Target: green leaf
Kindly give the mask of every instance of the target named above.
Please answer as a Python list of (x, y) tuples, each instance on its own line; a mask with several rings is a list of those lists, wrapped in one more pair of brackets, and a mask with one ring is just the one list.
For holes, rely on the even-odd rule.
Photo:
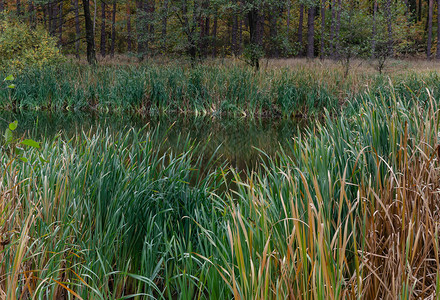
[(18, 122), (17, 120), (9, 124), (9, 128), (12, 132), (13, 131), (17, 128)]
[(22, 141), (21, 144), (24, 145), (35, 148), (39, 149), (40, 147), (39, 143), (33, 140), (29, 139), (26, 139)]
[(28, 159), (24, 157), (20, 157), (18, 158), (24, 162), (28, 162)]
[(11, 75), (7, 76), (4, 80), (5, 81), (12, 81), (16, 78), (13, 77), (13, 75)]
[(8, 127), (5, 132), (5, 136), (4, 134), (6, 144), (7, 144), (11, 143), (13, 138), (13, 134), (11, 130)]
[(11, 84), (7, 86), (9, 87), (8, 88), (12, 89), (15, 88), (15, 84)]

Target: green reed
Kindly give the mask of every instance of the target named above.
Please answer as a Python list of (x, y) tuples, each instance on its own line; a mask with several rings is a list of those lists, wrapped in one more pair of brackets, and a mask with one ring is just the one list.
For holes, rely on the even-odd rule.
[[(198, 240), (199, 226), (206, 226), (216, 213), (209, 196), (219, 183), (215, 175), (207, 169), (202, 177), (199, 166), (209, 164), (209, 159), (193, 157), (191, 149), (196, 146), (187, 141), (181, 141), (187, 148), (183, 154), (177, 156), (170, 153), (160, 154), (158, 143), (153, 143), (150, 135), (130, 130), (117, 136), (111, 136), (102, 130), (94, 134), (85, 133), (72, 140), (66, 141), (60, 138), (44, 142), (44, 148), (39, 152), (27, 151), (27, 157), (31, 163), (11, 162), (2, 154), (3, 175), (2, 180), (2, 207), (6, 210), (2, 215), (2, 239), (9, 241), (1, 253), (3, 279), (1, 288), (7, 291), (9, 299), (18, 298), (26, 288), (37, 298), (52, 298), (71, 290), (84, 299), (99, 298), (110, 299), (139, 294), (160, 297), (196, 290), (200, 283), (193, 281), (192, 277), (200, 277), (200, 266), (185, 255), (207, 247)], [(18, 256), (17, 245), (23, 245), (23, 254)], [(19, 267), (10, 262), (18, 260)], [(14, 193), (7, 192), (10, 187)]]
[(324, 107), (331, 108), (336, 107), (341, 96), (336, 88), (309, 77), (306, 71), (298, 70), (269, 70), (257, 72), (250, 68), (243, 66), (203, 65), (193, 68), (171, 64), (164, 66), (152, 65), (128, 66), (102, 66), (94, 68), (88, 66), (70, 64), (26, 70), (16, 76), (17, 87), (12, 91), (0, 91), (0, 109), (7, 110), (13, 109), (30, 110), (71, 111), (92, 110), (117, 112), (121, 111), (151, 114), (158, 113), (223, 114), (235, 115), (268, 116), (310, 114), (321, 112)]
[(366, 297), (415, 299), (419, 297), (438, 296), (438, 245), (436, 223), (438, 196), (435, 188), (439, 170), (437, 159), (437, 135), (440, 121), (438, 106), (427, 85), (427, 100), (416, 96), (399, 97), (391, 84), (377, 97), (370, 92), (349, 104), (343, 114), (336, 119), (327, 115), (323, 126), (318, 123), (295, 138), (289, 147), (254, 171), (244, 180), (235, 175), (239, 188), (225, 196), (229, 201), (228, 240), (222, 248), (230, 247), (230, 253), (221, 253), (226, 265), (221, 268), (235, 299), (361, 299)]
[[(146, 130), (125, 130), (113, 136), (104, 130), (83, 133), (70, 140), (60, 137), (44, 141), (42, 149), (24, 152), (29, 162), (24, 163), (5, 154), (1, 154), (2, 177), (0, 181), (0, 260), (0, 295), (10, 299), (31, 297), (37, 299), (57, 299), (67, 294), (84, 299), (119, 299), (123, 298), (194, 299), (302, 299), (425, 298), (438, 296), (439, 277), (438, 206), (438, 137), (440, 117), (434, 89), (410, 77), (395, 85), (385, 80), (381, 86), (371, 86), (362, 94), (345, 104), (343, 111), (336, 116), (329, 109), (323, 120), (302, 131), (275, 157), (264, 157), (258, 167), (243, 174), (224, 166), (214, 167), (213, 158), (196, 157), (194, 147), (203, 147), (183, 138), (184, 151), (179, 154), (161, 150), (161, 136)], [(195, 75), (191, 80), (193, 97), (206, 96), (198, 86), (206, 78)], [(430, 84), (437, 82), (434, 74), (423, 79)], [(243, 81), (253, 80), (237, 69)], [(253, 93), (252, 89), (240, 92), (247, 97)], [(184, 80), (173, 72), (174, 80)]]

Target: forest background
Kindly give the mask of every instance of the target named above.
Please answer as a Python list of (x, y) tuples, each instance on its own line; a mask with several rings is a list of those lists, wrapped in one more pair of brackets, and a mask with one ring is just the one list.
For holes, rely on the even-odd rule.
[(385, 60), (389, 57), (407, 58), (414, 57), (440, 58), (440, 0), (243, 0), (165, 0), (161, 1), (147, 0), (56, 0), (52, 1), (42, 0), (0, 0), (0, 10), (10, 12), (32, 28), (47, 30), (64, 53), (78, 57), (86, 53), (90, 63), (96, 62), (96, 53), (101, 57), (125, 54), (142, 60), (159, 55), (170, 57), (186, 55), (194, 61), (210, 57), (239, 57), (257, 68), (261, 57), (316, 57), (348, 60), (353, 57), (365, 57)]

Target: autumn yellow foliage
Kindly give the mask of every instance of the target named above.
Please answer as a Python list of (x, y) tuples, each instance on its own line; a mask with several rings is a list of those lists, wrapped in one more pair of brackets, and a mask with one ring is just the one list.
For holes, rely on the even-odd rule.
[(55, 63), (61, 61), (63, 57), (54, 39), (43, 29), (38, 27), (33, 29), (28, 25), (5, 13), (0, 14), (0, 67), (10, 69), (21, 70), (27, 67), (40, 67), (44, 65)]

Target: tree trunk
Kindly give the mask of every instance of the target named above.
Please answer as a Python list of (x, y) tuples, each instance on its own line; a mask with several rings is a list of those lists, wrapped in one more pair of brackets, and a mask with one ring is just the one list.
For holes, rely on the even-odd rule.
[(422, 19), (422, 0), (419, 0), (418, 3), (418, 21), (420, 22)]
[(137, 43), (137, 50), (140, 61), (144, 59), (146, 49), (145, 48), (145, 32), (146, 34), (145, 17), (144, 7), (142, 1), (142, 0), (136, 0), (136, 21)]
[(411, 17), (411, 21), (415, 21), (417, 17), (417, 5), (416, 0), (409, 0), (408, 3), (408, 9), (410, 13)]
[(194, 43), (196, 42), (193, 37), (193, 36), (196, 20), (196, 10), (193, 11), (192, 22), (193, 25), (191, 27), (189, 22), (188, 13), (187, 0), (182, 0), (181, 3), (182, 7), (183, 25), (187, 40), (186, 50), (187, 54), (191, 59), (191, 63), (193, 66), (197, 57), (197, 45)]
[(430, 59), (431, 59), (432, 38), (432, 27), (433, 9), (433, 0), (429, 0), (428, 17), (428, 28), (427, 47), (427, 58)]
[(155, 10), (155, 1), (153, 0), (149, 0), (146, 2), (147, 8), (146, 6), (148, 25), (148, 35), (146, 48), (147, 52), (149, 50), (148, 46), (153, 42), (154, 32), (154, 22), (153, 22)]
[(413, 15), (414, 17), (416, 16), (417, 6), (416, 0), (409, 0), (409, 7), (410, 11)]
[[(238, 18), (236, 9), (234, 9), (233, 12), (232, 21), (231, 40), (232, 49), (232, 53), (236, 56), (238, 55), (237, 39), (238, 31)], [(235, 4), (237, 5), (237, 1), (234, 2), (236, 2)]]
[(168, 0), (164, 0), (163, 7), (162, 23), (161, 36), (162, 51), (165, 53), (166, 49), (167, 41), (167, 32), (168, 14)]
[(51, 23), (52, 27), (50, 31), (50, 34), (54, 36), (55, 36), (58, 31), (59, 27), (59, 12), (60, 10), (59, 3), (53, 2), (51, 4), (51, 13), (52, 21)]
[(94, 0), (94, 9), (93, 24), (93, 33), (97, 32), (96, 31), (96, 26), (97, 10), (97, 0)]
[(17, 15), (21, 15), (21, 0), (16, 0), (16, 3)]
[[(29, 23), (30, 27), (33, 29), (35, 29), (36, 25), (35, 12), (35, 6), (32, 0), (29, 0), (28, 5)], [(3, 4), (3, 0), (0, 0), (0, 3)]]
[(238, 55), (240, 55), (242, 54), (243, 36), (243, 22), (242, 18), (239, 19), (238, 28)]
[(100, 49), (100, 53), (102, 57), (105, 57), (106, 55), (106, 23), (106, 3), (102, 0), (101, 1), (101, 32)]
[(436, 59), (440, 59), (440, 0), (437, 0), (437, 46), (436, 55)]
[[(270, 13), (268, 17), (269, 19), (270, 28), (270, 32), (271, 44), (270, 53), (272, 57), (279, 57), (278, 45), (277, 38), (278, 33), (277, 30), (277, 19), (278, 15), (274, 13)], [(275, 12), (277, 11), (277, 7), (273, 7), (272, 11)]]
[(212, 56), (215, 57), (217, 56), (217, 35), (218, 17), (218, 13), (216, 10), (214, 13), (214, 18), (212, 32)]
[(287, 40), (289, 41), (290, 30), (290, 26), (291, 10), (291, 1), (289, 0), (287, 0), (287, 11), (286, 28), (286, 32)]
[(208, 18), (206, 18), (202, 16), (200, 16), (199, 21), (200, 32), (199, 35), (199, 56), (204, 57), (205, 57), (206, 51), (206, 30)]
[(132, 51), (132, 34), (131, 21), (131, 17), (130, 2), (131, 1), (127, 0), (126, 6), (127, 22), (127, 51), (130, 52)]
[(43, 19), (43, 25), (46, 30), (48, 27), (48, 5), (42, 5)]
[(320, 55), (321, 59), (323, 59), (325, 55), (325, 23), (326, 5), (326, 0), (322, 0), (321, 9), (321, 44)]
[(111, 43), (111, 58), (115, 57), (114, 56), (115, 50), (116, 32), (116, 0), (113, 0), (112, 19), (112, 24)]
[(209, 31), (210, 23), (210, 19), (209, 17), (210, 13), (210, 9), (209, 11), (210, 5), (209, 0), (203, 0), (202, 5), (202, 11), (200, 15), (200, 32), (199, 51), (199, 55), (204, 58), (208, 55), (208, 50), (207, 52), (208, 44)]
[(313, 58), (314, 56), (314, 33), (315, 35), (314, 28), (314, 22), (316, 6), (311, 6), (313, 7), (309, 7), (308, 12), (307, 31), (307, 58)]
[(205, 38), (203, 42), (204, 43), (203, 52), (202, 54), (204, 58), (208, 56), (208, 44), (210, 28), (210, 19), (211, 18), (207, 17), (205, 19), (204, 36)]
[(253, 67), (258, 70), (259, 68), (259, 62), (260, 56), (259, 52), (262, 46), (262, 28), (263, 20), (260, 14), (260, 9), (254, 6), (248, 13), (248, 17), (250, 37), (251, 55), (250, 60)]
[(256, 44), (261, 47), (263, 46), (263, 41), (264, 27), (263, 29), (264, 23), (264, 18), (262, 14), (259, 14), (257, 11), (256, 17), (257, 15), (256, 30), (256, 36), (255, 34), (256, 40)]
[(376, 18), (377, 20), (377, 13), (378, 5), (377, 0), (374, 0), (373, 15), (373, 19), (372, 38), (372, 43), (371, 47), (372, 51), (371, 55), (373, 59), (375, 57), (376, 49), (377, 23)]
[(54, 37), (57, 32), (58, 27), (59, 23), (58, 22), (59, 8), (58, 3), (54, 2), (52, 2), (52, 28), (51, 33)]
[[(393, 40), (392, 21), (392, 16), (391, 9), (392, 3), (391, 5), (391, 0), (387, 0), (386, 5), (387, 22), (388, 40), (388, 54), (392, 56), (394, 51), (393, 50)], [(431, 1), (433, 0), (429, 0)]]
[(329, 42), (330, 56), (333, 57), (334, 57), (334, 44), (335, 26), (336, 8), (336, 1), (334, 0), (332, 0), (331, 9), (331, 25)]
[(58, 45), (60, 46), (62, 45), (62, 41), (63, 25), (64, 20), (63, 19), (63, 1), (61, 1), (59, 5), (58, 14), (59, 12), (58, 21)]
[(204, 0), (202, 3), (202, 8), (201, 6), (202, 11), (199, 15), (198, 18), (200, 31), (199, 38), (199, 56), (204, 57), (206, 56), (206, 40), (207, 36), (206, 31), (206, 27), (209, 26), (207, 14), (208, 9), (209, 5), (208, 1)]
[[(243, 23), (245, 22), (243, 19), (241, 13), (239, 17), (238, 30), (238, 44), (239, 50), (238, 48), (238, 53), (240, 56), (243, 52)], [(243, 0), (238, 0), (239, 6), (239, 11), (242, 11), (243, 7)]]
[(90, 7), (89, 0), (82, 0), (83, 2), (84, 13), (85, 21), (86, 39), (87, 47), (87, 60), (89, 64), (94, 65), (96, 64), (95, 43), (94, 38), (93, 25), (90, 13)]
[(47, 2), (47, 6), (48, 24), (48, 31), (51, 36), (53, 33), (53, 13), (52, 4), (50, 1), (48, 4)]
[(338, 5), (337, 16), (335, 32), (335, 46), (336, 44), (335, 50), (333, 56), (333, 58), (338, 58), (340, 53), (340, 35), (341, 19), (342, 5), (342, 1), (340, 0), (338, 0)]
[(302, 57), (304, 48), (303, 45), (303, 32), (304, 14), (304, 4), (300, 4), (299, 18), (298, 33), (298, 41), (300, 49), (300, 53), (299, 53)]
[(75, 48), (75, 52), (76, 58), (78, 58), (79, 60), (80, 54), (79, 56), (80, 40), (80, 33), (79, 14), (79, 5), (78, 0), (72, 0), (73, 2), (75, 17), (75, 27), (76, 35)]
[(52, 3), (50, 2), (48, 3), (47, 4), (47, 8), (48, 24), (48, 28), (47, 28), (50, 35), (54, 34), (53, 33), (53, 12)]

